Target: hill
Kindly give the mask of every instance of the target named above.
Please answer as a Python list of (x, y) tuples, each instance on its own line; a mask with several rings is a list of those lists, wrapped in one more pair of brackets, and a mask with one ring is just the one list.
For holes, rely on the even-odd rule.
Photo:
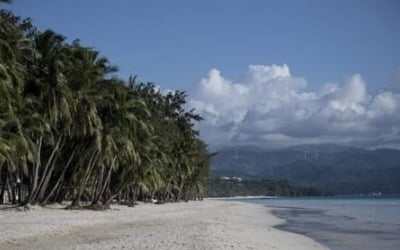
[(314, 186), (324, 191), (339, 194), (348, 194), (377, 192), (390, 193), (400, 193), (400, 150), (390, 149), (378, 149), (374, 150), (331, 144), (321, 144), (317, 145), (299, 145), (276, 150), (267, 150), (254, 146), (238, 146), (222, 148), (213, 158), (211, 171), (214, 177), (225, 176), (238, 176), (248, 179), (287, 179), (292, 185), (307, 186)]

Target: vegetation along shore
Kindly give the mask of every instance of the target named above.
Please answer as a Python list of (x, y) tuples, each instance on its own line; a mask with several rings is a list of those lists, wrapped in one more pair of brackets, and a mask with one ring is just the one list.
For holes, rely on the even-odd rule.
[(24, 19), (2, 9), (0, 15), (0, 203), (9, 203), (21, 205), (46, 204), (71, 200), (71, 208), (80, 208), (84, 205), (98, 209), (107, 208), (113, 200), (132, 206), (137, 199), (146, 200), (155, 199), (159, 202), (202, 198), (207, 184), (210, 156), (205, 145), (199, 138), (193, 125), (202, 118), (193, 111), (185, 109), (185, 91), (171, 91), (163, 94), (156, 85), (140, 83), (133, 76), (126, 82), (112, 74), (118, 70), (95, 49), (82, 45), (78, 39), (68, 43), (65, 37), (51, 30), (41, 31), (32, 24), (30, 19)]

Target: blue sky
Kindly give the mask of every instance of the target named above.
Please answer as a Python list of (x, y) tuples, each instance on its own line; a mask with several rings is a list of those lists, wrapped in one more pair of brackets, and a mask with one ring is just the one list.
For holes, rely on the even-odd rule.
[(119, 76), (126, 78), (131, 74), (138, 75), (140, 80), (156, 82), (164, 89), (179, 89), (189, 91), (188, 105), (206, 119), (198, 126), (202, 138), (210, 145), (255, 144), (270, 147), (329, 142), (367, 147), (400, 147), (400, 0), (394, 0), (240, 0), (129, 1), (73, 0), (14, 0), (13, 5), (5, 5), (19, 15), (30, 17), (40, 29), (53, 29), (71, 39), (79, 38), (84, 45), (96, 47), (120, 69)]
[(26, 0), (15, 0), (9, 7), (19, 15), (32, 17), (35, 24), (42, 29), (51, 28), (65, 35), (70, 39), (79, 38), (83, 43), (97, 48), (121, 69), (120, 75), (127, 78), (131, 73), (139, 75), (142, 80), (156, 82), (165, 88), (189, 89), (196, 83), (212, 68), (217, 68), (232, 78), (240, 78), (249, 64), (289, 64), (292, 75), (305, 77), (311, 88), (315, 88), (327, 82), (338, 82), (354, 73), (361, 73), (369, 89), (375, 90), (391, 82), (400, 66), (400, 1), (380, 0), (354, 0), (328, 1), (324, 0), (284, 1), (253, 0), (249, 1), (222, 0), (216, 1), (151, 1), (47, 0), (36, 1)]

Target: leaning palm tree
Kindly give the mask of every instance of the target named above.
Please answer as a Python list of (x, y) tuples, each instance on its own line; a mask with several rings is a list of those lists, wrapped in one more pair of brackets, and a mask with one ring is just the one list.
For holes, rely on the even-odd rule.
[(180, 91), (164, 95), (152, 84), (138, 83), (135, 77), (126, 82), (110, 76), (116, 69), (94, 49), (82, 46), (78, 40), (68, 44), (64, 37), (52, 31), (39, 32), (28, 19), (24, 20), (7, 11), (0, 10), (0, 203), (7, 192), (11, 202), (23, 204), (42, 204), (72, 200), (72, 207), (80, 207), (85, 203), (102, 208), (107, 207), (114, 198), (123, 199), (132, 206), (138, 198), (145, 200), (157, 197), (158, 201), (195, 199), (202, 196), (206, 188), (209, 165), (209, 158), (205, 144), (200, 141), (193, 125), (201, 119), (193, 110), (185, 110), (186, 94)]
[[(32, 54), (33, 49), (27, 35), (31, 28), (29, 20), (23, 20), (2, 9), (0, 12), (0, 98), (0, 150), (3, 180), (2, 183), (2, 195), (4, 195), (5, 183), (16, 182), (20, 183), (23, 179), (23, 174), (27, 174), (27, 165), (34, 160), (34, 155), (31, 138), (27, 136), (24, 124), (29, 122), (30, 118), (34, 119), (31, 112), (28, 112), (32, 106), (32, 102), (25, 100), (22, 95), (24, 84), (27, 78), (27, 71), (23, 64), (24, 58), (29, 58)], [(17, 202), (16, 196), (21, 203), (21, 195), (11, 192), (13, 202)], [(21, 192), (22, 184), (17, 185)], [(33, 129), (33, 126), (28, 127)]]

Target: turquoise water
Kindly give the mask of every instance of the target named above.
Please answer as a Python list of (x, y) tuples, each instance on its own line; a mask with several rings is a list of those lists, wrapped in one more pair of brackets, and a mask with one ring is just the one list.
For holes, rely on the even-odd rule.
[(371, 250), (400, 250), (400, 197), (372, 198), (330, 198), (286, 198), (255, 200), (249, 202), (265, 205), (269, 207), (273, 207), (273, 213), (277, 216), (286, 220), (285, 224), (278, 226), (280, 229), (303, 234), (314, 239), (333, 250), (362, 250), (366, 249)]

